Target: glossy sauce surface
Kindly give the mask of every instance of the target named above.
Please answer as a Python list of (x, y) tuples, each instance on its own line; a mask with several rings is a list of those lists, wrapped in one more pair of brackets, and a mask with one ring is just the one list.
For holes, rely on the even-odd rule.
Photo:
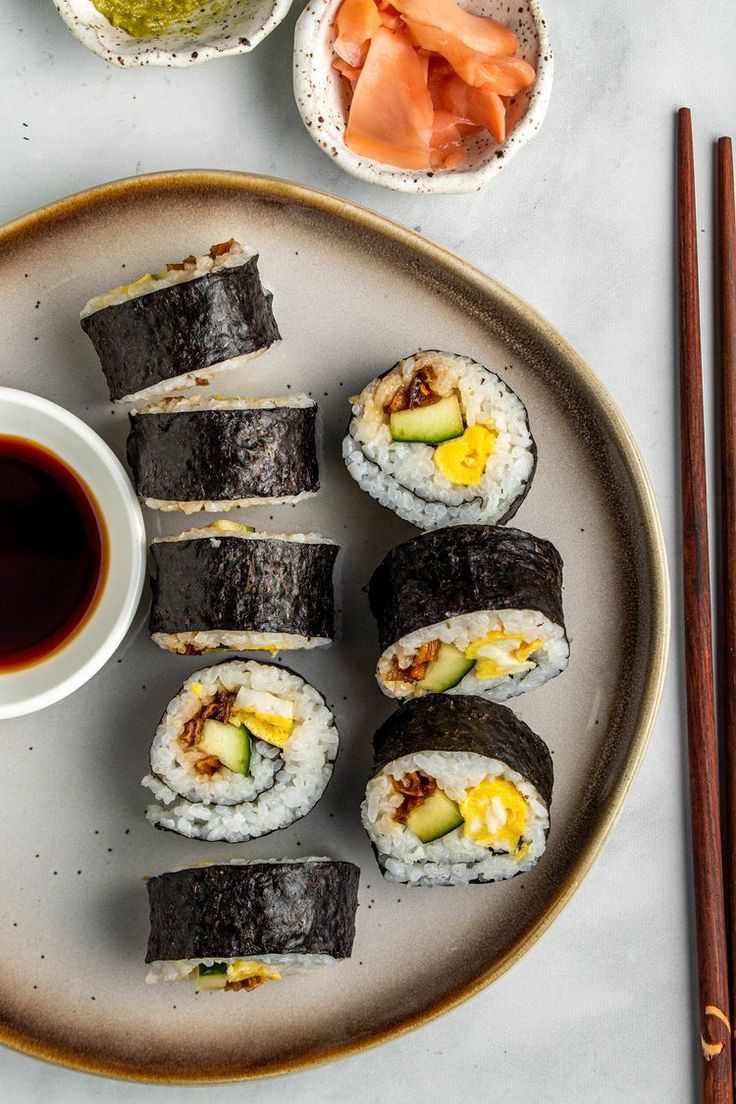
[(106, 531), (99, 508), (85, 482), (56, 455), (29, 439), (0, 435), (0, 674), (39, 662), (68, 641), (81, 627), (94, 608), (106, 576), (108, 556)]

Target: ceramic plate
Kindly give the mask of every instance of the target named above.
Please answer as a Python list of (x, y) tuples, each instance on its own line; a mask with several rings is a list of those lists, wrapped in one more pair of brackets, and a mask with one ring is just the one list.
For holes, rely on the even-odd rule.
[[(32, 390), (68, 408), (94, 427), (123, 458), (127, 411), (109, 405), (101, 371), (77, 318), (89, 295), (234, 235), (257, 246), (284, 341), (264, 358), (216, 383), (220, 393), (270, 396), (305, 390), (318, 401), (321, 417), (321, 494), (296, 506), (251, 509), (248, 520), (268, 530), (323, 531), (341, 544), (336, 577), (340, 635), (332, 648), (283, 657), (325, 694), (336, 713), (342, 744), (333, 780), (318, 807), (295, 827), (236, 847), (198, 842), (154, 831), (144, 819), (146, 795), (140, 786), (151, 738), (164, 706), (201, 660), (162, 653), (146, 637), (146, 599), (124, 644), (96, 677), (64, 702), (28, 718), (3, 723), (3, 844), (0, 860), (0, 1040), (36, 1055), (108, 1075), (150, 1080), (217, 1081), (291, 1070), (377, 1043), (446, 1010), (497, 977), (538, 938), (586, 874), (615, 818), (643, 753), (657, 707), (667, 646), (668, 598), (662, 539), (647, 475), (623, 420), (593, 372), (545, 321), (489, 277), (405, 229), (338, 199), (288, 183), (226, 173), (179, 173), (122, 181), (61, 202), (0, 230), (2, 384)], [(548, 852), (537, 868), (512, 882), (451, 889), (412, 889), (383, 882), (360, 824), (359, 806), (370, 765), (372, 730), (391, 710), (373, 680), (378, 641), (362, 587), (387, 549), (414, 532), (358, 489), (343, 468), (338, 451), (349, 413), (348, 397), (404, 354), (434, 346), (468, 354), (501, 373), (526, 403), (539, 450), (537, 478), (514, 523), (554, 542), (565, 558), (565, 612), (572, 645), (570, 669), (552, 683), (510, 703), (553, 749), (556, 778)], [(187, 986), (143, 984), (148, 911), (143, 876), (201, 861), (315, 854), (353, 860), (363, 871), (353, 959), (306, 979), (291, 980), (250, 995), (196, 994)], [(148, 513), (149, 533), (174, 532), (191, 521)]]

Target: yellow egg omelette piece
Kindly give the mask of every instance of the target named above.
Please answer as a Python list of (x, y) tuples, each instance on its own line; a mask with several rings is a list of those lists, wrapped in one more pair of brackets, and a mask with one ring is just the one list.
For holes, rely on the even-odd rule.
[(228, 964), (227, 971), (227, 980), (235, 982), (242, 981), (255, 976), (267, 980), (281, 980), (281, 975), (275, 967), (264, 963), (236, 959), (233, 963)]
[[(541, 640), (526, 641), (523, 635), (506, 633), (502, 630), (495, 630), (472, 642), (464, 651), (465, 658), (477, 660), (474, 672), (478, 679), (489, 679), (499, 677), (513, 672), (528, 661), (531, 654), (543, 645)], [(498, 657), (484, 657), (479, 653), (490, 645), (506, 641), (517, 642), (518, 647), (506, 650)]]
[(293, 727), (293, 721), (277, 718), (265, 718), (257, 713), (244, 712), (237, 714), (253, 736), (282, 749), (286, 747)]
[(219, 519), (211, 524), (208, 528), (224, 533), (232, 532), (235, 533), (251, 533), (255, 531), (253, 527), (225, 519)]
[(230, 716), (230, 722), (234, 724), (244, 724), (254, 737), (283, 749), (291, 736), (294, 726), (293, 709), (269, 693), (248, 691), (244, 689), (240, 692)]
[(140, 287), (154, 281), (155, 277), (149, 273), (126, 285), (122, 285), (110, 292), (109, 295), (120, 294), (127, 294), (131, 291), (135, 290)]
[(437, 446), (433, 456), (434, 462), (441, 474), (452, 483), (463, 486), (476, 485), (482, 481), (488, 459), (493, 453), (498, 434), (493, 428), (482, 424), (475, 424), (467, 427), (461, 436), (445, 441)]
[(485, 779), (467, 792), (464, 800), (460, 802), (460, 810), (464, 820), (463, 832), (466, 837), (484, 846), (504, 848), (513, 854), (519, 852), (519, 844), (528, 818), (528, 807), (526, 801), (515, 785), (506, 779), (496, 777)]

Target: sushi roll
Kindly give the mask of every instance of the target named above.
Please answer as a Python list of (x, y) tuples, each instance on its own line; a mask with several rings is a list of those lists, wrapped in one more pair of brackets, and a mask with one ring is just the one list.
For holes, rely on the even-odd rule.
[(359, 868), (348, 862), (339, 862), (324, 858), (308, 858), (301, 861), (279, 860), (235, 861), (167, 872), (147, 880), (150, 914), (150, 932), (146, 959), (149, 969), (146, 980), (150, 984), (165, 981), (193, 983), (197, 992), (206, 990), (247, 991), (292, 975), (304, 974), (350, 957), (354, 940)]
[(288, 650), (312, 648), (329, 644), (334, 634), (334, 601), (332, 573), (339, 547), (333, 542), (317, 534), (264, 534), (234, 522), (219, 520), (205, 527), (188, 530), (176, 536), (155, 538), (151, 546), (153, 564), (150, 630), (154, 642), (166, 650), (189, 655), (214, 650)]
[(553, 785), (553, 765), (546, 743), (508, 709), (474, 696), (456, 697), (438, 696), (404, 702), (374, 736), (374, 768), (361, 809), (363, 824), (387, 880), (425, 886), (506, 880), (533, 867), (544, 853), (550, 822), (549, 812)]
[(468, 357), (429, 349), (399, 361), (390, 371), (370, 382), (358, 396), (352, 398), (352, 418), (343, 445), (343, 456), (349, 472), (364, 491), (407, 521), (423, 530), (476, 521), (502, 525), (514, 515), (529, 489), (536, 467), (536, 448), (529, 428), (527, 411), (519, 398), (496, 374)]
[(315, 438), (316, 404), (305, 395), (268, 399), (206, 398), (197, 395), (187, 398), (177, 397), (131, 411), (127, 453), (137, 492), (147, 506), (164, 511), (178, 510), (188, 514), (201, 510), (220, 511), (262, 503), (272, 504), (293, 503), (318, 491), (319, 477)]
[(541, 685), (564, 670), (570, 658), (562, 611), (562, 560), (552, 543), (520, 530), (479, 525), (451, 527), (423, 534), (392, 549), (373, 574), (368, 590), (371, 609), (377, 621), (381, 651), (376, 676), (382, 691), (390, 697), (409, 698), (438, 693), (479, 695), (499, 702)]
[(260, 283), (257, 256), (233, 239), (213, 246), (207, 254), (187, 257), (184, 261), (168, 265), (156, 275), (148, 274), (128, 285), (118, 287), (90, 299), (81, 312), (80, 322), (95, 347), (113, 400), (134, 402), (190, 385), (208, 383), (213, 376), (238, 365), (269, 348), (280, 336), (271, 308), (272, 296)]
[(150, 772), (141, 782), (156, 798), (145, 814), (152, 824), (188, 837), (239, 843), (287, 826), (307, 814), (322, 795), (330, 779), (339, 744), (333, 716), (318, 691), (290, 670), (274, 665), (236, 659), (192, 673), (166, 709), (155, 734), (150, 753)]

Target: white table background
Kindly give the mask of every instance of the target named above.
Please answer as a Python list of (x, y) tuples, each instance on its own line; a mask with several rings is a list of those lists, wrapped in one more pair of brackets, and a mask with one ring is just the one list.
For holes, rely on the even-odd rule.
[[(698, 139), (704, 320), (709, 321), (712, 142), (721, 132), (736, 132), (736, 10), (730, 0), (546, 0), (557, 71), (549, 117), (539, 136), (484, 193), (465, 197), (410, 197), (361, 184), (344, 174), (311, 143), (292, 99), (290, 52), (295, 13), (251, 55), (220, 60), (187, 70), (116, 70), (88, 52), (67, 33), (49, 0), (0, 0), (0, 223), (66, 194), (112, 179), (163, 169), (222, 167), (294, 178), (384, 212), (480, 265), (531, 302), (575, 344), (603, 378), (633, 429), (653, 478), (669, 549), (677, 548), (673, 279), (673, 111), (683, 102), (693, 107)], [(217, 1104), (258, 1100), (259, 1104), (406, 1101), (495, 1104), (502, 1101), (675, 1104), (697, 1099), (692, 938), (687, 901), (688, 849), (679, 647), (674, 647), (662, 710), (646, 759), (619, 823), (591, 875), (542, 941), (495, 985), (441, 1020), (374, 1051), (285, 1079), (207, 1089), (136, 1086), (94, 1079), (0, 1049), (0, 1098), (8, 1104), (77, 1104), (206, 1099)], [(679, 626), (679, 576), (673, 575), (675, 626)], [(711, 342), (705, 336), (706, 368), (711, 369)]]

